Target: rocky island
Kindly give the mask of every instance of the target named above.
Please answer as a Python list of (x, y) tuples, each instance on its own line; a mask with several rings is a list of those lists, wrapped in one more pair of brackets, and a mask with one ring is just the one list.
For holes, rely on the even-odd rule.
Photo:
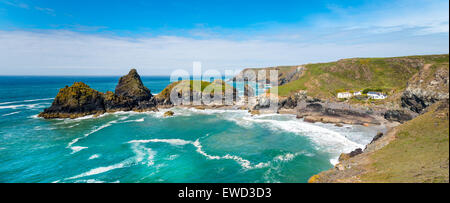
[[(214, 96), (214, 90), (218, 88), (222, 90), (222, 102), (227, 95), (234, 98), (232, 101), (236, 101), (237, 90), (221, 80), (217, 80), (212, 82), (200, 81), (200, 89), (193, 88), (194, 80), (185, 80), (172, 83), (167, 86), (161, 93), (156, 96), (152, 95), (150, 90), (144, 86), (139, 75), (135, 69), (131, 69), (128, 74), (120, 78), (114, 92), (109, 91), (105, 93), (100, 92), (91, 88), (86, 84), (82, 82), (75, 82), (71, 87), (67, 86), (61, 89), (55, 98), (51, 106), (43, 111), (38, 116), (46, 119), (63, 118), (76, 118), (91, 115), (100, 115), (106, 113), (121, 111), (134, 111), (138, 112), (153, 111), (158, 111), (158, 108), (170, 108), (177, 104), (169, 98), (171, 93), (175, 93), (181, 98), (186, 95), (190, 95), (189, 101), (178, 106), (191, 106), (194, 98), (202, 98), (205, 88), (211, 88), (210, 98)], [(208, 105), (201, 103), (204, 108), (212, 108), (223, 105)], [(228, 88), (232, 90), (229, 94), (224, 90)]]
[(48, 119), (55, 118), (76, 118), (88, 115), (99, 115), (107, 112), (124, 111), (156, 111), (156, 105), (150, 90), (144, 86), (136, 70), (132, 69), (128, 74), (120, 78), (116, 88), (115, 93), (109, 91), (105, 93), (98, 92), (82, 82), (75, 82), (71, 87), (67, 86), (61, 89), (55, 98), (51, 106), (37, 116)]

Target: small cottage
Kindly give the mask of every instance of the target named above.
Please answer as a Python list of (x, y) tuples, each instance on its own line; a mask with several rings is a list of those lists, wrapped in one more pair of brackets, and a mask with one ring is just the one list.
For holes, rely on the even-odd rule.
[(352, 96), (352, 94), (348, 92), (341, 92), (337, 94), (337, 97), (340, 99), (347, 98), (351, 98)]
[(387, 97), (387, 95), (379, 92), (368, 92), (367, 95), (369, 98), (375, 99), (379, 100), (377, 99), (386, 99)]

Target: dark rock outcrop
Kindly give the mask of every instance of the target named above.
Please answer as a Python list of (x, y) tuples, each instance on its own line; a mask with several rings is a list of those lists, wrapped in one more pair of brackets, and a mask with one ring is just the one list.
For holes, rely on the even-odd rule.
[(90, 115), (98, 115), (106, 112), (125, 111), (148, 111), (152, 110), (156, 112), (155, 103), (149, 89), (145, 87), (135, 69), (132, 69), (129, 74), (120, 78), (119, 83), (116, 88), (116, 93), (109, 91), (105, 93), (98, 92), (82, 82), (75, 82), (72, 86), (63, 88), (59, 92), (55, 98), (51, 106), (37, 116), (48, 119), (55, 118), (75, 118)]
[(392, 122), (393, 121), (403, 123), (412, 119), (413, 119), (413, 115), (410, 114), (403, 110), (389, 110), (385, 112), (384, 117), (387, 120)]
[(378, 140), (379, 139), (384, 136), (384, 133), (378, 132), (376, 135), (369, 144), (371, 144)]
[(104, 98), (102, 93), (95, 90), (91, 88), (83, 82), (76, 82), (70, 87), (67, 86), (61, 89), (55, 98), (51, 106), (37, 116), (49, 119), (54, 118), (74, 118), (83, 116), (88, 115), (101, 113), (105, 112), (104, 103)]
[(377, 125), (381, 124), (375, 118), (366, 113), (363, 113), (351, 110), (334, 108), (325, 107), (319, 103), (309, 103), (303, 108), (298, 109), (297, 118), (303, 118), (305, 122), (310, 122), (315, 123), (313, 122), (332, 123), (340, 123), (358, 125), (367, 125), (372, 124)]
[(342, 153), (339, 157), (339, 161), (341, 162), (349, 159), (350, 158), (355, 157), (355, 156), (363, 153), (363, 150), (360, 148), (358, 148), (353, 151), (349, 153)]
[(148, 88), (145, 87), (142, 82), (140, 77), (137, 72), (136, 69), (131, 69), (129, 73), (119, 79), (119, 82), (115, 89), (115, 94), (118, 96), (126, 97), (131, 99), (135, 102), (137, 102), (146, 100), (150, 100), (153, 96)]
[(403, 94), (401, 98), (401, 103), (403, 107), (408, 108), (413, 111), (417, 113), (422, 113), (423, 110), (432, 104), (440, 100), (449, 99), (449, 73), (448, 64), (437, 64), (433, 65), (427, 64), (415, 75), (408, 81), (407, 87)]

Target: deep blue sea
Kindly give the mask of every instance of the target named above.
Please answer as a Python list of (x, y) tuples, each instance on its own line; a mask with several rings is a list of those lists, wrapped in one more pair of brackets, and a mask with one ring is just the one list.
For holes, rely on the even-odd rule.
[[(58, 77), (0, 76), (0, 182), (168, 182), (300, 182), (306, 182), (310, 176), (332, 167), (340, 153), (347, 152), (367, 144), (382, 127), (367, 127), (346, 125), (340, 128), (330, 124), (313, 124), (304, 122), (291, 115), (278, 115), (274, 114), (251, 116), (247, 111), (233, 110), (201, 110), (182, 108), (172, 108), (176, 116), (166, 118), (162, 116), (165, 111), (144, 113), (124, 112), (103, 115), (97, 118), (87, 117), (75, 119), (66, 119), (46, 120), (35, 117), (39, 112), (50, 106), (59, 89), (76, 81), (82, 81), (100, 92), (113, 91), (120, 77)], [(169, 77), (148, 77), (142, 76), (143, 83), (155, 94), (159, 92), (170, 83)]]

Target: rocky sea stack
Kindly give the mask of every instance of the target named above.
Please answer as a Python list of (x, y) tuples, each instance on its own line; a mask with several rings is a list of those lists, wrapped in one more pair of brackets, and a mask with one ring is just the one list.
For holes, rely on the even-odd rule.
[(91, 88), (83, 82), (76, 82), (70, 87), (67, 86), (61, 89), (55, 98), (51, 106), (37, 116), (48, 119), (57, 118), (76, 118), (89, 115), (99, 115), (106, 112), (125, 111), (156, 111), (156, 104), (149, 89), (144, 86), (136, 70), (132, 69), (127, 75), (121, 77), (114, 93), (110, 91), (103, 93), (97, 91)]
[(115, 89), (115, 94), (118, 96), (122, 96), (130, 99), (137, 102), (141, 101), (150, 100), (153, 96), (148, 88), (144, 86), (139, 75), (136, 70), (137, 69), (131, 69), (129, 73), (119, 79), (119, 82)]
[(67, 86), (61, 89), (55, 98), (51, 106), (38, 115), (39, 117), (48, 118), (46, 119), (57, 118), (75, 118), (94, 114), (103, 113), (105, 112), (104, 103), (104, 98), (102, 93), (95, 90), (91, 88), (83, 82), (76, 82), (70, 87)]

